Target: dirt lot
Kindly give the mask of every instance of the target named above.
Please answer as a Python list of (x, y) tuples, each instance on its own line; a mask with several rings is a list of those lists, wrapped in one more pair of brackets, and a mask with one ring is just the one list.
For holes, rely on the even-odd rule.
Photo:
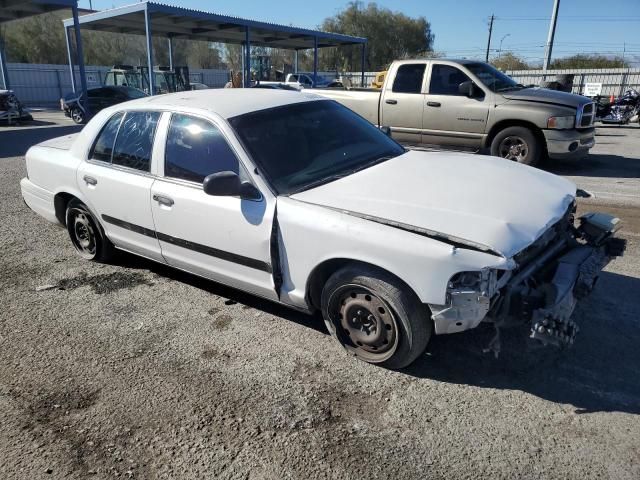
[[(76, 257), (65, 232), (36, 216), (22, 203), (18, 182), (25, 172), (23, 155), (29, 145), (77, 129), (58, 115), (39, 114), (36, 126), (0, 129), (0, 303), (0, 479), (74, 478), (384, 479), (465, 478), (581, 478), (639, 479), (640, 467), (640, 128), (599, 128), (597, 145), (588, 161), (552, 167), (596, 195), (580, 202), (580, 208), (613, 211), (626, 220), (623, 234), (630, 242), (627, 256), (608, 267), (595, 292), (575, 313), (582, 327), (575, 347), (565, 352), (534, 348), (515, 337), (499, 360), (480, 352), (491, 336), (489, 328), (433, 339), (426, 355), (407, 371), (391, 372), (350, 359), (327, 334), (320, 318), (299, 314), (230, 289), (125, 254), (111, 266), (87, 263)], [(46, 284), (57, 288), (35, 291)]]

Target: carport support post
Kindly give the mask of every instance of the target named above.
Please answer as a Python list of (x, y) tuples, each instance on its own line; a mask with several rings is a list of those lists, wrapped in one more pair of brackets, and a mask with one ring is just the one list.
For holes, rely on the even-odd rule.
[(313, 76), (314, 88), (316, 87), (317, 83), (318, 60), (318, 37), (314, 35), (314, 55), (313, 72)]
[(362, 43), (361, 60), (361, 87), (365, 87), (365, 72), (366, 52), (366, 43)]
[(294, 73), (298, 74), (299, 56), (299, 50), (297, 49), (295, 50), (294, 59)]
[(83, 50), (81, 34), (80, 33), (80, 27), (78, 15), (78, 9), (77, 4), (72, 7), (72, 11), (74, 23), (74, 29), (76, 44), (77, 59), (78, 63), (81, 85), (83, 96), (83, 105), (85, 109), (85, 114), (87, 117), (91, 115), (89, 104), (87, 90), (87, 84)]
[(245, 40), (244, 63), (243, 86), (245, 88), (251, 87), (251, 68), (250, 64), (251, 56), (250, 31), (248, 25), (245, 29)]
[(170, 69), (172, 72), (174, 68), (173, 63), (173, 46), (172, 37), (168, 35), (168, 47), (169, 65)]
[(76, 88), (75, 76), (73, 60), (71, 49), (70, 32), (70, 26), (65, 29), (65, 34), (67, 50), (69, 64), (70, 72), (70, 76), (72, 89), (74, 93), (77, 93)]
[(3, 81), (4, 89), (9, 90), (10, 88), (8, 77), (8, 73), (6, 64), (5, 55), (4, 42), (2, 38), (0, 38), (0, 72)]
[(148, 8), (148, 2), (145, 6), (144, 15), (145, 13), (145, 31), (147, 50), (148, 73), (149, 81), (149, 94), (154, 96), (155, 92), (155, 82), (153, 66), (153, 55), (152, 42), (151, 21), (150, 14)]

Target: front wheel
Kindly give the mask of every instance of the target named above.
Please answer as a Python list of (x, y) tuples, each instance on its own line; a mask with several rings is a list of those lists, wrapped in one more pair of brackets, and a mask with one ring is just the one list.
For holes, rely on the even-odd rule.
[(73, 245), (79, 255), (86, 260), (101, 262), (107, 262), (112, 258), (115, 250), (113, 245), (105, 235), (100, 226), (86, 206), (80, 200), (75, 199), (70, 201), (66, 211), (66, 224), (69, 235)]
[(491, 146), (491, 155), (500, 157), (527, 165), (534, 166), (539, 162), (542, 151), (542, 148), (539, 141), (531, 130), (525, 127), (517, 126), (506, 128), (499, 132), (492, 141)]
[(71, 112), (71, 117), (73, 121), (77, 124), (81, 124), (84, 122), (85, 118), (84, 112), (78, 107), (74, 107)]
[(393, 276), (376, 268), (363, 265), (353, 264), (335, 272), (329, 279), (323, 289), (321, 299), (323, 317), (330, 332), (347, 351), (362, 360), (394, 369), (402, 368), (412, 363), (423, 353), (432, 334), (433, 325), (426, 308), (408, 286)]

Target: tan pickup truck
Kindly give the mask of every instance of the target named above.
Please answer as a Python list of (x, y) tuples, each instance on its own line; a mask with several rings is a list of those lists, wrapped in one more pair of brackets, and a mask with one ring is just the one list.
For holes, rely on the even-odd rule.
[(376, 125), (390, 127), (393, 138), (404, 143), (418, 145), (437, 145), (474, 150), (489, 149), (492, 154), (532, 166), (546, 156), (555, 159), (581, 158), (595, 143), (594, 132), (595, 106), (588, 97), (540, 88), (526, 87), (486, 63), (468, 60), (423, 59), (396, 61), (390, 67), (382, 89), (344, 89), (340, 88), (314, 89), (315, 93), (338, 101)]

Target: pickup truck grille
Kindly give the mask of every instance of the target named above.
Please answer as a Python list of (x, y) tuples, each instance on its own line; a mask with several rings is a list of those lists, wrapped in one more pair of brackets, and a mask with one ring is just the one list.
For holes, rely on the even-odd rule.
[(595, 115), (596, 111), (594, 103), (587, 103), (578, 108), (576, 123), (576, 128), (589, 128), (593, 126), (595, 119)]

